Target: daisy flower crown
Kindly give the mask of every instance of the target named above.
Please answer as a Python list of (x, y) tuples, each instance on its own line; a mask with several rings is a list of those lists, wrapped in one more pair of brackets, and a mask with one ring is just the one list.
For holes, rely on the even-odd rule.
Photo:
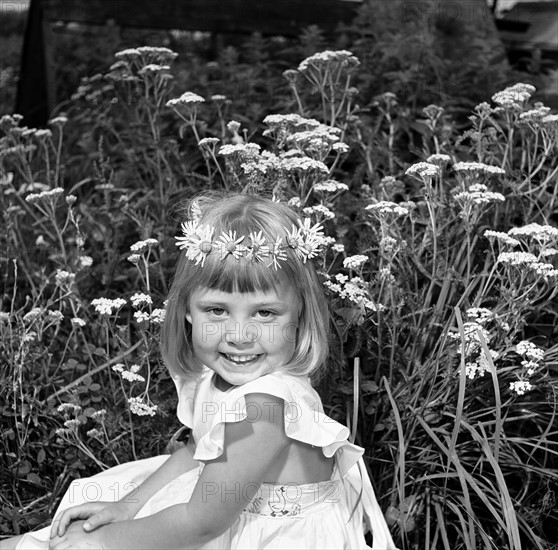
[(243, 258), (247, 261), (266, 262), (268, 266), (279, 270), (281, 261), (287, 261), (287, 249), (292, 249), (303, 263), (317, 256), (325, 241), (322, 225), (318, 224), (312, 226), (309, 217), (298, 221), (299, 228), (294, 225), (284, 238), (279, 236), (275, 241), (266, 241), (262, 232), (252, 232), (247, 235), (237, 235), (235, 231), (223, 231), (218, 238), (214, 238), (215, 228), (209, 225), (204, 225), (195, 220), (180, 224), (184, 235), (176, 237), (178, 248), (186, 250), (186, 257), (203, 267), (208, 254), (219, 254), (223, 261), (230, 255), (238, 261)]

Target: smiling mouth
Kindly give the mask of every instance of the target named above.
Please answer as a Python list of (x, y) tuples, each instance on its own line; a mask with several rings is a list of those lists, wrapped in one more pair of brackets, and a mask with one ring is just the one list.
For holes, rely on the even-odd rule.
[(240, 365), (251, 363), (258, 359), (262, 354), (242, 355), (233, 355), (221, 353), (221, 355), (229, 361), (235, 364)]

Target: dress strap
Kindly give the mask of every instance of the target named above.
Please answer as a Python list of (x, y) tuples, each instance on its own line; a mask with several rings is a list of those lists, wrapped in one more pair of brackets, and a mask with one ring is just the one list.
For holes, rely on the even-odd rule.
[(361, 499), (366, 523), (372, 534), (373, 540), (372, 550), (398, 550), (393, 541), (382, 511), (377, 501), (374, 490), (367, 471), (363, 458), (360, 458), (355, 467), (351, 469), (347, 479)]

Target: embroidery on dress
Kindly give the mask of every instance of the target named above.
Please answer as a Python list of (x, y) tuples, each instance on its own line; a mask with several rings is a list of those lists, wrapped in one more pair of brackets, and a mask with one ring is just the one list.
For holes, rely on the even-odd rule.
[(259, 514), (261, 510), (263, 502), (263, 498), (260, 496), (256, 496), (250, 502), (244, 510), (244, 511), (248, 513)]
[(273, 501), (269, 500), (268, 505), (271, 510), (270, 515), (274, 517), (288, 516), (292, 516), (300, 514), (300, 510), (301, 508), (299, 504), (293, 504), (292, 502), (288, 502), (286, 498), (286, 486), (279, 486), (274, 491), (276, 497)]

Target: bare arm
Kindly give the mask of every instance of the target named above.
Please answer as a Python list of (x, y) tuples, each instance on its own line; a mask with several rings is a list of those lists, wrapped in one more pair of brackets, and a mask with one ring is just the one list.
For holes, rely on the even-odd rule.
[(149, 517), (106, 525), (99, 534), (105, 548), (132, 548), (137, 549), (170, 548), (197, 548), (220, 535), (233, 524), (256, 493), (270, 468), (289, 444), (283, 425), (283, 400), (262, 393), (247, 396), (247, 412), (250, 416), (242, 422), (225, 424), (225, 449), (220, 457), (206, 464), (195, 488), (191, 499), (188, 503), (172, 506)]
[(199, 467), (199, 462), (193, 459), (193, 455), (195, 447), (193, 443), (193, 438), (190, 437), (188, 444), (174, 452), (166, 462), (140, 485), (137, 491), (127, 501), (125, 496), (121, 501), (127, 502), (134, 516), (152, 496), (165, 485), (182, 474), (195, 468)]
[(190, 438), (187, 446), (182, 447), (176, 451), (149, 477), (134, 491), (126, 495), (116, 503), (112, 502), (91, 502), (69, 508), (56, 517), (51, 528), (51, 538), (64, 535), (70, 523), (79, 519), (86, 519), (84, 529), (88, 531), (110, 523), (124, 521), (132, 519), (153, 495), (166, 484), (187, 471), (199, 467), (199, 462), (193, 459), (193, 438)]

